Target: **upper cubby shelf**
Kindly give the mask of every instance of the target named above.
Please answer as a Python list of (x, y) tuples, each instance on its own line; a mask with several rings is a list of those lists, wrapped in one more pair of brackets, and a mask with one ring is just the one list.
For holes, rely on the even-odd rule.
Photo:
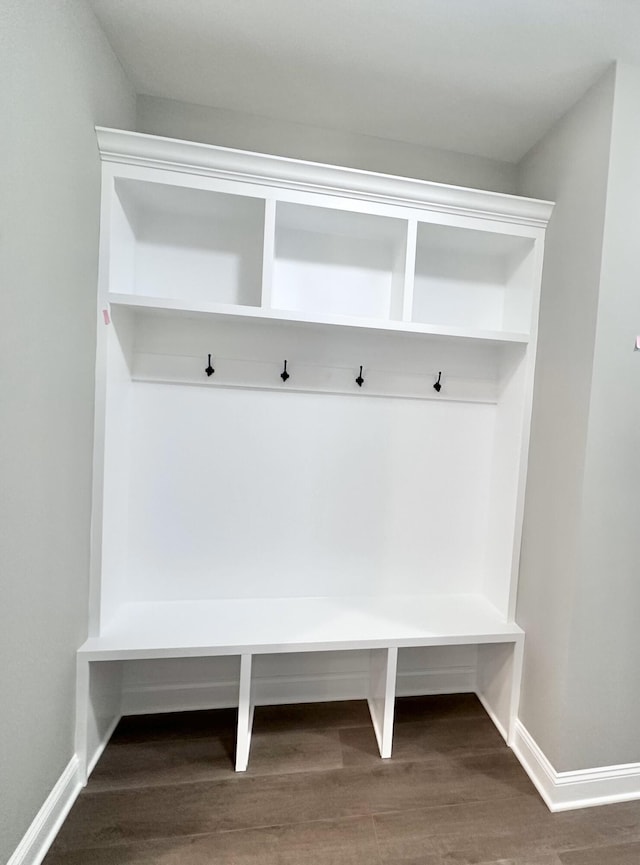
[(407, 224), (404, 220), (326, 208), (280, 202), (276, 204), (275, 252), (272, 295), (272, 308), (316, 315), (342, 315), (386, 321), (401, 319), (406, 257)]
[(145, 296), (180, 299), (188, 303), (214, 302), (232, 305), (261, 306), (262, 248), (264, 228), (264, 200), (186, 187), (116, 178), (111, 228), (119, 241), (112, 246), (111, 290)]
[(103, 300), (185, 313), (315, 323), (507, 342), (527, 342), (536, 303), (543, 231), (552, 207), (549, 203), (262, 155), (114, 130), (97, 129), (106, 181), (113, 184), (109, 199), (106, 268), (103, 272)]
[(532, 315), (534, 276), (534, 240), (527, 237), (419, 222), (417, 239), (411, 320), (438, 326), (468, 327), (480, 330), (510, 332), (528, 332)]

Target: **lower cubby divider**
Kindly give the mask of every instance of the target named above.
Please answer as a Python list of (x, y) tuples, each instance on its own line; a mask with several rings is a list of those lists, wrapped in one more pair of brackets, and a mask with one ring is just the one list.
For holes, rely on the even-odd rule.
[(252, 679), (251, 675), (252, 665), (252, 654), (247, 654), (241, 655), (239, 690), (235, 768), (237, 772), (243, 772), (247, 769), (249, 757), (254, 713), (254, 704), (252, 698)]
[(380, 649), (372, 649), (370, 653), (370, 671), (368, 704), (381, 758), (391, 758), (395, 701), (398, 650), (396, 647)]

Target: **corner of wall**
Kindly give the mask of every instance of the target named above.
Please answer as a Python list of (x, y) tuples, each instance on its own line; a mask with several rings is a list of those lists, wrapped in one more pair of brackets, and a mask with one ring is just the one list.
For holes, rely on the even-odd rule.
[(524, 628), (526, 635), (520, 721), (534, 736), (555, 766), (569, 769), (567, 743), (570, 738), (574, 747), (586, 744), (588, 736), (578, 720), (589, 716), (589, 706), (571, 706), (567, 696), (568, 684), (581, 660), (572, 648), (575, 602), (580, 580), (580, 542), (583, 514), (583, 491), (608, 181), (615, 70), (613, 66), (524, 158), (518, 167), (519, 191), (524, 194), (557, 201), (547, 232), (540, 313), (539, 339), (535, 379), (532, 428), (516, 621)]

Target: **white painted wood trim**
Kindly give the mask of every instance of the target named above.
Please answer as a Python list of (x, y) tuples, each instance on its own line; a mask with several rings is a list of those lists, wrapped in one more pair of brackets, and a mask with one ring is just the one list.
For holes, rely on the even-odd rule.
[(305, 313), (296, 311), (205, 302), (194, 303), (175, 298), (168, 299), (141, 295), (125, 295), (111, 292), (108, 296), (110, 305), (157, 313), (169, 312), (183, 314), (187, 316), (218, 317), (229, 320), (243, 320), (250, 319), (301, 324), (340, 326), (386, 332), (419, 334), (429, 336), (488, 342), (496, 344), (515, 343), (527, 344), (530, 336), (525, 332), (491, 331), (467, 327), (433, 325), (415, 322), (386, 319), (375, 319), (345, 315)]
[[(169, 602), (135, 602), (121, 606), (118, 616), (113, 618), (109, 630), (99, 638), (89, 638), (78, 652), (85, 660), (96, 661), (215, 656), (365, 649), (386, 649), (394, 647), (466, 645), (489, 643), (512, 643), (522, 638), (522, 631), (516, 624), (506, 621), (483, 597), (472, 594), (435, 595), (323, 598), (251, 598)], [(416, 605), (422, 605), (422, 615), (416, 620)]]
[(269, 312), (272, 308), (272, 296), (275, 250), (276, 206), (275, 199), (265, 199), (264, 223), (262, 277), (261, 304), (261, 309)]
[(554, 204), (549, 202), (353, 169), (138, 133), (101, 127), (95, 127), (102, 161), (154, 168), (309, 192), (316, 192), (425, 209), (436, 212), (495, 219), (501, 221), (536, 226), (546, 226)]
[(79, 769), (78, 755), (74, 755), (65, 768), (6, 865), (40, 865), (82, 788)]
[(92, 754), (87, 755), (88, 759), (87, 770), (87, 778), (90, 776), (103, 753), (122, 717), (119, 713), (111, 722), (105, 734), (98, 744)]
[(520, 703), (524, 654), (524, 639), (515, 643), (513, 648), (512, 669), (512, 681), (510, 703), (509, 726), (506, 739), (509, 746), (513, 747)]
[(514, 739), (512, 749), (546, 804), (552, 812), (577, 809), (633, 800), (640, 799), (640, 763), (625, 764), (573, 771), (557, 772), (548, 759), (521, 721), (517, 719), (515, 723)]
[(370, 679), (368, 704), (381, 758), (386, 759), (391, 758), (392, 746), (398, 649), (392, 648), (385, 650), (373, 650), (370, 654)]
[(401, 318), (403, 322), (412, 322), (414, 294), (417, 241), (417, 221), (414, 219), (409, 219), (407, 229), (407, 236), (405, 256), (404, 275), (403, 305)]
[(487, 714), (506, 743), (508, 739), (508, 732), (489, 703), (481, 692), (477, 691), (475, 693)]
[(82, 787), (86, 785), (88, 777), (88, 727), (90, 680), (90, 664), (78, 654), (76, 658), (76, 700), (75, 723), (75, 749), (78, 762), (78, 776)]
[(254, 710), (251, 698), (251, 679), (252, 657), (249, 653), (241, 656), (238, 708), (236, 755), (235, 771), (240, 772), (246, 771), (249, 757)]

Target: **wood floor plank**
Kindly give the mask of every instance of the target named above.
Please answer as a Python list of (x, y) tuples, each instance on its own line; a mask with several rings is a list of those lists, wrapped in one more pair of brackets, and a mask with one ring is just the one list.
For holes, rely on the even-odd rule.
[(476, 694), (466, 693), (461, 694), (397, 697), (395, 704), (395, 724), (442, 720), (446, 719), (467, 717), (486, 718), (486, 713)]
[(313, 728), (298, 730), (257, 730), (252, 734), (250, 763), (247, 771), (249, 775), (286, 774), (294, 772), (309, 772), (340, 768), (344, 765), (342, 745), (340, 738), (340, 730), (333, 728), (321, 729)]
[(257, 712), (249, 773), (239, 776), (232, 767), (236, 711), (179, 713), (168, 716), (125, 719), (107, 748), (86, 790), (81, 793), (43, 865), (278, 865), (511, 865), (638, 865), (640, 861), (640, 801), (551, 815), (512, 753), (505, 746), (474, 695), (399, 699), (393, 759), (381, 762), (364, 702), (264, 708)]
[(342, 701), (268, 706), (256, 706), (253, 725), (254, 734), (266, 731), (280, 731), (345, 728), (371, 725), (367, 700)]
[[(393, 739), (393, 761), (445, 762), (458, 755), (474, 755), (496, 752), (511, 754), (502, 737), (488, 717), (484, 715), (478, 718), (466, 716), (426, 721), (406, 722), (396, 727)], [(371, 726), (339, 731), (343, 750), (344, 766), (365, 766), (379, 762), (379, 752), (373, 730)]]
[(68, 849), (84, 846), (97, 846), (134, 841), (308, 822), (317, 819), (335, 819), (369, 814), (367, 773), (358, 772), (347, 777), (341, 772), (324, 772), (255, 777), (243, 776), (220, 782), (206, 782), (87, 794), (78, 799), (58, 837), (59, 844)]
[(91, 793), (128, 788), (143, 788), (148, 786), (230, 778), (234, 776), (234, 739), (226, 737), (200, 736), (192, 739), (184, 738), (163, 740), (154, 738), (149, 741), (129, 741), (110, 744), (106, 750), (89, 780), (87, 792)]
[(426, 767), (419, 763), (389, 763), (366, 769), (345, 769), (258, 777), (242, 776), (223, 781), (154, 786), (139, 789), (86, 793), (79, 798), (61, 831), (58, 841), (68, 849), (83, 846), (98, 846), (129, 841), (306, 822), (315, 819), (335, 819), (437, 804), (484, 800), (531, 792), (530, 783), (516, 762), (508, 755), (491, 755), (458, 760), (447, 766)]
[[(152, 739), (148, 741), (129, 740), (110, 744), (90, 778), (88, 792), (148, 787), (148, 786), (228, 779), (235, 779), (234, 757), (235, 739), (227, 735), (201, 736), (192, 738)], [(321, 730), (259, 731), (252, 738), (251, 756), (248, 775), (283, 774), (340, 768), (343, 764), (342, 747), (338, 729)]]
[(377, 846), (371, 818), (353, 818), (340, 821), (321, 821), (299, 825), (176, 838), (99, 848), (88, 848), (72, 851), (52, 850), (43, 865), (379, 865)]
[(215, 735), (235, 737), (237, 718), (237, 709), (207, 710), (164, 713), (157, 714), (125, 716), (121, 719), (108, 745), (130, 742), (141, 742), (157, 740), (165, 742), (177, 738), (209, 737)]
[(528, 796), (508, 798), (502, 802), (486, 802), (401, 812), (373, 817), (383, 863), (420, 863), (432, 865), (454, 862), (458, 865), (487, 865), (502, 861), (527, 863), (537, 857), (557, 858), (564, 852), (574, 849), (632, 840), (640, 837), (640, 805), (611, 806), (608, 814), (589, 814), (593, 809), (552, 814), (538, 798)]
[(618, 845), (609, 845), (602, 847), (594, 847), (587, 849), (575, 850), (561, 854), (559, 858), (562, 865), (638, 865), (640, 861), (640, 842), (632, 842)]

